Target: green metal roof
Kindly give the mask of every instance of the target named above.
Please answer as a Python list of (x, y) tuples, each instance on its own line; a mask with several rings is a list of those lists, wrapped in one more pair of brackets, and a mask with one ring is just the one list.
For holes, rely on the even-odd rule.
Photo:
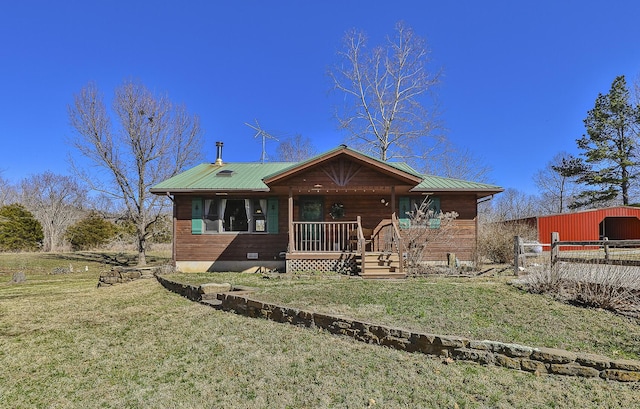
[(443, 177), (432, 175), (422, 175), (423, 181), (411, 190), (414, 191), (418, 191), (445, 190), (449, 191), (453, 190), (466, 191), (491, 191), (500, 192), (503, 190), (500, 186), (475, 182)]
[(314, 161), (324, 156), (329, 156), (339, 150), (349, 150), (378, 162), (382, 165), (389, 166), (423, 180), (411, 190), (415, 192), (444, 191), (466, 191), (484, 193), (483, 196), (500, 192), (504, 190), (499, 186), (437, 176), (421, 174), (404, 162), (385, 162), (364, 153), (351, 149), (343, 145), (337, 148), (316, 156), (308, 160), (300, 162), (246, 163), (226, 163), (219, 165), (212, 163), (203, 163), (162, 182), (149, 189), (153, 193), (161, 194), (168, 193), (179, 193), (215, 191), (221, 192), (230, 191), (270, 191), (269, 187), (263, 181)]
[(291, 162), (276, 162), (272, 163), (227, 163), (220, 165), (209, 163), (203, 163), (162, 182), (149, 189), (153, 193), (208, 191), (231, 191), (235, 190), (248, 191), (269, 191), (268, 186), (261, 180), (267, 175), (278, 172), (283, 169), (291, 166)]

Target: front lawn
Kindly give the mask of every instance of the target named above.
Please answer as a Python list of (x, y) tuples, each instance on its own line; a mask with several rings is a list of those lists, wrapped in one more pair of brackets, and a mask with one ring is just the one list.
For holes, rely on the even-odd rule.
[[(33, 256), (23, 262), (27, 280), (20, 284), (10, 284), (12, 270), (4, 254), (0, 256), (0, 408), (182, 408), (205, 407), (254, 408), (400, 408), (453, 408), (632, 407), (637, 404), (638, 385), (592, 379), (536, 375), (498, 367), (459, 362), (445, 364), (440, 360), (420, 354), (410, 354), (329, 335), (323, 332), (234, 315), (191, 302), (166, 290), (152, 279), (97, 289), (98, 265), (70, 273), (53, 275), (47, 273), (56, 263)], [(344, 286), (346, 292), (334, 295), (327, 308), (349, 312), (376, 311), (375, 315), (396, 320), (400, 310), (381, 308), (388, 302), (375, 297), (376, 292), (391, 294), (406, 283), (382, 283), (337, 279), (264, 280), (255, 275), (226, 274), (215, 276), (221, 280), (263, 288), (259, 296), (281, 301), (296, 294), (309, 293), (300, 306), (309, 306), (324, 292)], [(358, 300), (358, 286), (366, 288), (375, 298)], [(435, 288), (440, 284), (425, 280), (416, 287)], [(461, 287), (456, 279), (445, 285)], [(60, 261), (60, 265), (68, 264), (68, 258)]]
[(637, 320), (620, 316), (605, 310), (583, 308), (559, 302), (547, 296), (527, 293), (508, 284), (513, 276), (474, 278), (459, 278), (439, 276), (395, 281), (350, 279), (344, 276), (322, 277), (307, 276), (303, 278), (263, 279), (260, 274), (210, 273), (194, 275), (186, 274), (173, 276), (180, 280), (197, 283), (208, 282), (227, 282), (252, 286), (260, 289), (254, 296), (261, 300), (314, 311), (343, 315), (372, 322), (442, 335), (456, 335), (478, 340), (491, 340), (537, 347), (548, 347), (599, 354), (612, 358), (640, 359), (640, 326)]

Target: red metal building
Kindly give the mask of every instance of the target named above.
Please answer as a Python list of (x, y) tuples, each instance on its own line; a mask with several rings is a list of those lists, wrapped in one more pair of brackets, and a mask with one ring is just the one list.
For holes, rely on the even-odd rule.
[(573, 213), (568, 213), (540, 216), (522, 220), (535, 226), (538, 233), (538, 240), (542, 243), (550, 243), (551, 233), (558, 232), (561, 241), (583, 241), (598, 240), (606, 236), (609, 240), (627, 240), (640, 239), (640, 208), (627, 206), (585, 210)]

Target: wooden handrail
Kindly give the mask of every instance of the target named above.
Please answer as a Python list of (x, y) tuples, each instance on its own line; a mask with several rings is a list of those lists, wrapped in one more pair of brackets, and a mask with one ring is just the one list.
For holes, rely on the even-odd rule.
[(403, 255), (404, 253), (402, 236), (401, 236), (399, 228), (399, 222), (396, 216), (395, 211), (392, 215), (392, 223), (395, 235), (396, 235), (398, 242), (397, 241), (399, 260), (399, 272), (403, 274), (403, 266), (404, 262)]
[(361, 264), (361, 268), (360, 275), (365, 273), (365, 264), (366, 243), (362, 229), (361, 218), (358, 214), (357, 219), (357, 228), (358, 246), (357, 250), (360, 254)]

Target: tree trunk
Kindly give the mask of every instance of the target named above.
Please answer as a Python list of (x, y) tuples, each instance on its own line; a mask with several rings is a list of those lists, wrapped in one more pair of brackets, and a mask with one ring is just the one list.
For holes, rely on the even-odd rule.
[(139, 234), (138, 237), (138, 261), (137, 265), (140, 266), (145, 266), (146, 264), (146, 253), (145, 249), (146, 245), (146, 239), (144, 234)]

